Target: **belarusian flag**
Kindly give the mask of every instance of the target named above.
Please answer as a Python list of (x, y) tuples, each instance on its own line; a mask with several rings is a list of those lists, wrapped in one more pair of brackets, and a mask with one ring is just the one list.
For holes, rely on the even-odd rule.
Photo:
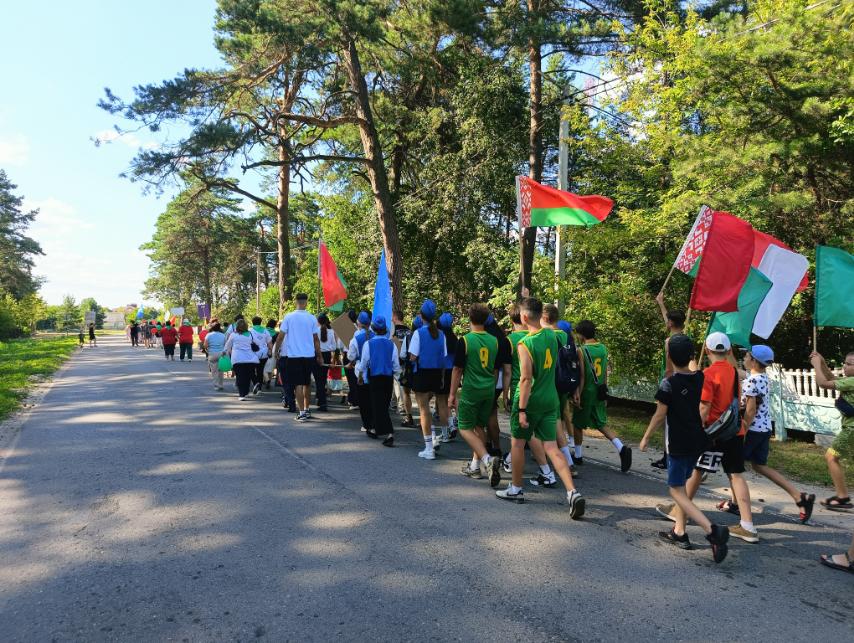
[(854, 282), (854, 255), (838, 248), (823, 246), (816, 246), (816, 286), (814, 320), (815, 326), (823, 327), (828, 326), (833, 327), (854, 328), (854, 299), (851, 295), (851, 289)]
[(599, 195), (581, 196), (542, 185), (525, 176), (516, 176), (517, 196), (517, 210), (520, 230), (529, 227), (546, 227), (564, 225), (589, 227), (600, 223), (606, 219), (613, 207), (613, 200)]
[(328, 250), (325, 244), (321, 241), (319, 244), (319, 267), (320, 279), (326, 307), (330, 307), (347, 298), (347, 288), (345, 283), (339, 272), (336, 264)]
[(738, 310), (738, 296), (749, 274), (754, 248), (753, 228), (750, 224), (726, 212), (714, 212), (702, 250), (702, 257), (692, 291), (689, 307), (695, 310), (722, 312), (734, 312)]
[(707, 205), (702, 205), (689, 233), (686, 238), (674, 263), (674, 267), (685, 273), (696, 277), (697, 262), (703, 252), (711, 225), (714, 212)]

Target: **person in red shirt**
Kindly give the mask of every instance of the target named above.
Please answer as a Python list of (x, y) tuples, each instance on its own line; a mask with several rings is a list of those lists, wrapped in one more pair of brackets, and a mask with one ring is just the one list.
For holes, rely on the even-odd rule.
[(185, 319), (177, 330), (178, 334), (180, 350), (180, 360), (183, 362), (186, 354), (188, 361), (192, 361), (192, 355), (194, 334), (194, 330), (189, 321)]
[(200, 324), (197, 328), (197, 334), (199, 341), (199, 348), (203, 353), (207, 354), (204, 347), (204, 340), (209, 331), (207, 327)]
[(171, 322), (167, 321), (160, 332), (160, 337), (164, 350), (166, 359), (170, 359), (174, 361), (175, 346), (178, 342), (178, 332), (172, 327)]

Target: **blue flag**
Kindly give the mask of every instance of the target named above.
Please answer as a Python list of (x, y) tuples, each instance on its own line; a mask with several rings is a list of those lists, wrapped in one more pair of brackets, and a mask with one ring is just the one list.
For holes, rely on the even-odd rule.
[(383, 248), (380, 259), (377, 278), (374, 291), (374, 304), (372, 314), (374, 319), (378, 316), (383, 316), (390, 332), (393, 330), (392, 317), (393, 304), (392, 303), (392, 294), (386, 262), (385, 253)]
[(144, 314), (144, 306), (140, 306), (136, 314), (136, 319), (138, 320), (143, 318)]

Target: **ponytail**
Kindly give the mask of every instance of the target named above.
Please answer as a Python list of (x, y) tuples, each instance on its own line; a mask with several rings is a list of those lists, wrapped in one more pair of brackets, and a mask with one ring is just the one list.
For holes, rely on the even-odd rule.
[(326, 342), (328, 337), (327, 332), (327, 326), (324, 324), (321, 325), (320, 334), (320, 338), (322, 342)]
[(430, 335), (433, 340), (437, 339), (439, 335), (439, 330), (436, 324), (435, 320), (431, 319), (428, 323), (428, 330)]

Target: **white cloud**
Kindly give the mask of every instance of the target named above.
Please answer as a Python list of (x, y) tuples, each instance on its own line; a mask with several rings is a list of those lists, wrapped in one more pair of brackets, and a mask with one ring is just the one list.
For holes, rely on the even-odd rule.
[(24, 165), (28, 160), (30, 147), (27, 138), (19, 134), (4, 139), (0, 139), (0, 164), (5, 165), (13, 165), (17, 166)]
[(95, 228), (94, 224), (77, 215), (75, 208), (69, 204), (53, 197), (42, 200), (25, 199), (23, 205), (25, 212), (34, 209), (40, 210), (30, 230), (30, 235), (38, 241), (57, 240), (61, 241), (66, 240), (77, 231)]
[(133, 149), (144, 149), (148, 150), (157, 148), (158, 144), (152, 141), (143, 141), (134, 134), (129, 132), (121, 133), (111, 130), (103, 130), (94, 135), (93, 139), (97, 145), (117, 142)]

